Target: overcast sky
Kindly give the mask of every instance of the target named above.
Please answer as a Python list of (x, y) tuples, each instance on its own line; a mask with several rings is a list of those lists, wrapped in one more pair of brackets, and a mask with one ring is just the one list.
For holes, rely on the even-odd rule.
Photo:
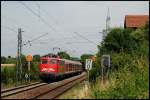
[[(149, 1), (36, 1), (38, 2), (32, 1), (23, 1), (23, 3), (16, 1), (1, 1), (1, 56), (16, 56), (17, 52), (17, 40), (18, 28), (22, 28), (23, 32), (23, 42), (34, 39), (35, 38), (48, 32), (48, 34), (32, 42), (31, 46), (27, 45), (23, 47), (23, 54), (27, 55), (28, 54), (38, 54), (42, 55), (53, 52), (53, 47), (59, 47), (61, 50), (66, 51), (73, 57), (80, 57), (84, 53), (95, 54), (98, 50), (96, 45), (100, 43), (102, 39), (102, 35), (99, 33), (105, 28), (106, 22), (107, 10), (109, 6), (110, 11), (111, 23), (110, 22), (111, 27), (118, 27), (122, 26), (123, 27), (125, 15), (149, 15)], [(96, 43), (97, 44), (88, 43), (88, 41), (78, 36), (73, 32), (76, 32), (81, 35)], [(25, 3), (26, 7), (23, 5)]]

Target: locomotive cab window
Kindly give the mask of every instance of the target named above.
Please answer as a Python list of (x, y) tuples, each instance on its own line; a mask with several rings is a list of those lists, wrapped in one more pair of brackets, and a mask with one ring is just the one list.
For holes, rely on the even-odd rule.
[(46, 60), (41, 60), (41, 64), (47, 64), (49, 62)]
[(50, 64), (56, 64), (57, 63), (56, 59), (51, 59), (50, 62)]

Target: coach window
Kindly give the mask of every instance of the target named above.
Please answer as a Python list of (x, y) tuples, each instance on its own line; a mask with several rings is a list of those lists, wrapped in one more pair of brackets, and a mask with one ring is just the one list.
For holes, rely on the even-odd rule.
[(70, 71), (70, 65), (68, 63), (68, 71)]
[(57, 63), (56, 59), (51, 59), (50, 62), (50, 64), (56, 64)]
[(59, 64), (60, 66), (64, 66), (64, 61), (62, 61), (60, 60)]
[(73, 66), (74, 65), (70, 64), (70, 71), (72, 71)]
[(68, 65), (68, 71), (70, 71), (70, 67), (71, 67), (69, 63)]
[(74, 70), (74, 63), (73, 65), (73, 72)]
[(67, 71), (69, 71), (69, 65), (67, 63), (66, 66)]

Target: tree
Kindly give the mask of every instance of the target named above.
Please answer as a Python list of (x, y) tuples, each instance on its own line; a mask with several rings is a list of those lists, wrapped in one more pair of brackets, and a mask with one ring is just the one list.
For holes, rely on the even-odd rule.
[(1, 64), (7, 63), (6, 62), (7, 58), (3, 56), (1, 58)]
[(33, 62), (40, 62), (40, 55), (33, 55)]
[(69, 53), (68, 55), (66, 52), (58, 52), (58, 56), (61, 58), (68, 59), (70, 59)]
[(85, 60), (92, 57), (94, 55), (90, 54), (82, 54), (84, 55), (80, 55), (82, 56), (80, 57), (82, 62), (85, 62)]
[(8, 56), (8, 58), (11, 58), (11, 56)]
[(26, 60), (26, 56), (23, 54), (21, 54), (21, 61), (24, 63)]
[(133, 37), (131, 36), (131, 32), (133, 31), (132, 29), (128, 29), (127, 27), (127, 29), (119, 28), (115, 28), (111, 30), (106, 37), (102, 43), (100, 47), (99, 45), (99, 51), (102, 51), (100, 52), (101, 54), (105, 53), (116, 52), (118, 53), (122, 51), (127, 51), (127, 52), (137, 48), (138, 47), (136, 41), (133, 41)]
[(80, 61), (80, 59), (76, 57), (70, 57), (70, 59), (76, 61)]
[(147, 40), (149, 41), (149, 22), (146, 22), (145, 26), (144, 24), (144, 33)]

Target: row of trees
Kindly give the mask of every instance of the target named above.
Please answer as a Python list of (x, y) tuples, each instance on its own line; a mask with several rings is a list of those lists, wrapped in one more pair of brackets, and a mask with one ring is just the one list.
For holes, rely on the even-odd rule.
[[(7, 64), (14, 63), (15, 64), (17, 60), (17, 59), (18, 58), (9, 56), (7, 57), (1, 56), (1, 64)], [(40, 55), (33, 55), (33, 62), (39, 62), (40, 60)], [(22, 55), (22, 61), (24, 62), (26, 60), (25, 55)]]
[[(64, 52), (58, 52), (58, 55), (60, 58), (73, 60), (77, 61), (81, 61), (84, 62), (85, 60), (86, 59), (93, 56), (94, 55), (89, 54), (85, 54), (81, 55), (81, 59), (77, 57), (71, 57), (68, 53)], [(5, 64), (14, 63), (15, 64), (17, 60), (17, 58), (9, 56), (7, 57), (2, 56), (1, 59), (1, 64)], [(33, 55), (33, 61), (31, 62), (39, 62), (40, 60), (40, 58), (41, 56), (37, 54), (38, 55)], [(25, 55), (22, 55), (22, 62), (25, 62), (26, 58), (25, 59)]]

